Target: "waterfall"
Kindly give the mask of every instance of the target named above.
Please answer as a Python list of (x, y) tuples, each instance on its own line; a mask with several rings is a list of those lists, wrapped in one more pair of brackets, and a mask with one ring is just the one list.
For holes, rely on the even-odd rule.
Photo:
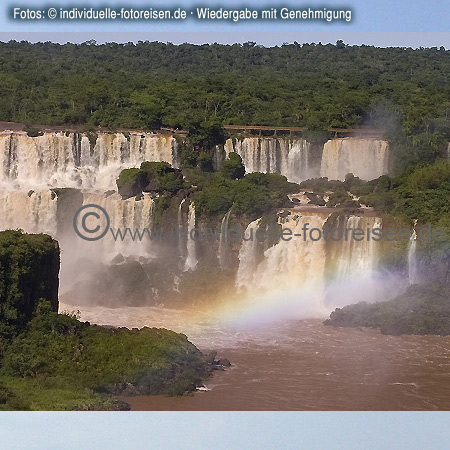
[(227, 260), (228, 256), (228, 239), (227, 234), (229, 218), (231, 213), (231, 208), (224, 216), (221, 223), (219, 242), (219, 249), (218, 253), (220, 266), (223, 268), (226, 267)]
[[(145, 235), (142, 240), (130, 237), (114, 239), (109, 232), (100, 241), (89, 242), (74, 237), (71, 221), (74, 213), (81, 205), (94, 204), (103, 207), (109, 215), (111, 229), (116, 230), (129, 228), (132, 233), (146, 228), (152, 231), (154, 203), (149, 193), (123, 200), (116, 190), (115, 180), (122, 168), (139, 166), (143, 160), (165, 161), (178, 166), (177, 146), (174, 137), (143, 133), (102, 133), (97, 136), (74, 133), (46, 133), (37, 137), (29, 137), (25, 132), (0, 132), (0, 229), (20, 228), (27, 232), (37, 233), (44, 232), (57, 238), (61, 245), (62, 277), (73, 282), (82, 271), (87, 277), (92, 277), (119, 255), (147, 264), (161, 249)], [(369, 279), (377, 266), (377, 254), (375, 241), (345, 242), (334, 245), (331, 253), (328, 243), (295, 237), (288, 241), (281, 240), (269, 248), (257, 242), (254, 235), (260, 223), (260, 218), (249, 224), (239, 254), (239, 264), (235, 283), (240, 292), (292, 299), (294, 303), (318, 313), (337, 291), (344, 296), (358, 298), (363, 290), (359, 279)], [(233, 150), (241, 155), (248, 171), (273, 172), (281, 173), (293, 181), (300, 181), (314, 175), (314, 157), (309, 143), (302, 139), (264, 138), (246, 138), (240, 141), (227, 140), (224, 150), (227, 155)], [(381, 167), (387, 164), (387, 144), (382, 141), (342, 139), (332, 145), (328, 142), (322, 156), (322, 169), (341, 175), (351, 171), (360, 176), (371, 169), (383, 173)], [(178, 228), (186, 228), (186, 208), (188, 240), (178, 239), (178, 249), (183, 271), (192, 271), (198, 263), (195, 237), (196, 219), (195, 204), (191, 201), (188, 207), (182, 199), (178, 208)], [(291, 228), (293, 233), (302, 232), (302, 226), (309, 222), (309, 228), (322, 228), (329, 214), (306, 213), (293, 215), (279, 220), (279, 224)], [(224, 215), (221, 224), (218, 257), (221, 267), (226, 267), (230, 249), (227, 238), (231, 210)], [(360, 227), (367, 220), (371, 228), (380, 223), (379, 219), (350, 216), (344, 220), (347, 227)], [(409, 256), (410, 282), (415, 278), (415, 242), (411, 242)], [(348, 279), (360, 290), (349, 292)], [(59, 191), (57, 187), (76, 188), (77, 191)], [(328, 272), (332, 259), (333, 274)], [(217, 147), (217, 161), (222, 150)], [(342, 159), (343, 163), (337, 162), (332, 158)]]
[(352, 230), (358, 229), (363, 231), (366, 236), (360, 242), (352, 238), (350, 233), (347, 240), (344, 233), (343, 238), (337, 242), (329, 243), (327, 255), (327, 265), (328, 269), (326, 298), (325, 303), (333, 307), (339, 307), (360, 301), (373, 302), (391, 298), (400, 292), (400, 284), (398, 279), (393, 275), (379, 271), (379, 242), (372, 239), (366, 239), (367, 235), (374, 236), (373, 230), (382, 228), (382, 220), (377, 217), (355, 216), (349, 216), (339, 217), (340, 221), (337, 226), (343, 231), (347, 229)]
[(416, 253), (417, 241), (417, 235), (415, 229), (414, 229), (409, 241), (408, 258), (408, 272), (409, 284), (416, 284), (418, 280), (417, 261)]
[(183, 258), (186, 252), (186, 244), (184, 243), (182, 230), (184, 229), (184, 224), (182, 208), (184, 203), (186, 199), (184, 197), (179, 204), (177, 219), (177, 223), (178, 231), (177, 229), (178, 243), (178, 249), (180, 258)]
[[(264, 252), (264, 259), (257, 267), (253, 277), (253, 284), (264, 288), (275, 289), (287, 285), (294, 287), (303, 285), (305, 283), (315, 285), (319, 291), (323, 284), (325, 265), (325, 240), (314, 241), (307, 239), (299, 238), (294, 236), (290, 241), (281, 240), (275, 245)], [(305, 214), (295, 218), (290, 216), (288, 220), (282, 224), (283, 227), (291, 229), (294, 234), (302, 233), (304, 224), (309, 224), (309, 228), (322, 228), (328, 216), (327, 214)]]
[(310, 166), (310, 144), (303, 140), (298, 140), (288, 143), (289, 147), (287, 153), (288, 154), (286, 167), (285, 164), (286, 159), (282, 159), (281, 164), (281, 174), (285, 175), (289, 181), (300, 182), (309, 178), (313, 177), (314, 174)]
[(324, 145), (320, 171), (320, 176), (336, 180), (344, 180), (347, 173), (351, 173), (365, 180), (370, 180), (388, 173), (388, 146), (387, 142), (380, 140), (376, 140), (349, 138), (328, 140)]
[(13, 229), (21, 229), (26, 232), (31, 233), (47, 233), (55, 237), (57, 230), (57, 218), (56, 214), (57, 208), (57, 196), (50, 190), (24, 192), (16, 191), (0, 191), (0, 230)]
[[(344, 239), (338, 243), (337, 262), (337, 266), (335, 270), (335, 279), (339, 280), (344, 280), (350, 277), (363, 277), (371, 275), (377, 263), (377, 251), (376, 241), (363, 239), (361, 242), (350, 238), (346, 240)], [(381, 219), (373, 217), (356, 216), (352, 215), (344, 219), (343, 229), (361, 229), (365, 231), (368, 229), (381, 228)]]
[[(88, 134), (53, 132), (30, 138), (25, 132), (6, 131), (0, 133), (0, 229), (21, 229), (30, 233), (47, 233), (58, 239), (61, 250), (61, 286), (63, 290), (78, 281), (90, 280), (114, 260), (118, 264), (126, 258), (146, 264), (155, 257), (159, 247), (150, 239), (153, 223), (153, 201), (148, 193), (143, 194), (140, 200), (133, 198), (123, 200), (116, 192), (116, 180), (121, 170), (132, 167), (139, 167), (143, 161), (167, 161), (177, 168), (178, 164), (177, 143), (173, 137), (147, 133), (112, 133)], [(110, 232), (98, 241), (86, 241), (75, 236), (72, 222), (75, 212), (83, 205), (97, 204), (106, 210), (110, 219), (110, 228), (116, 231), (120, 228), (124, 234), (127, 227), (129, 231), (123, 239), (116, 233), (116, 240)], [(58, 188), (75, 188), (67, 190)]]
[[(279, 219), (279, 224), (293, 231), (292, 240), (281, 240), (275, 245), (267, 249), (261, 257), (258, 251), (258, 243), (254, 240), (243, 241), (239, 254), (239, 266), (236, 278), (236, 285), (239, 290), (244, 291), (256, 298), (270, 298), (282, 304), (284, 298), (293, 311), (302, 311), (314, 315), (320, 315), (330, 307), (340, 306), (362, 300), (372, 300), (371, 294), (380, 294), (386, 281), (377, 277), (378, 251), (378, 242), (370, 239), (359, 241), (350, 238), (336, 242), (324, 239), (311, 240), (310, 235), (303, 236), (303, 227), (322, 229), (328, 218), (328, 214), (318, 213), (306, 213), (302, 215), (290, 215), (285, 219)], [(359, 228), (372, 230), (381, 227), (381, 218), (350, 216), (341, 218), (341, 225), (345, 228)], [(247, 237), (258, 227), (259, 219), (247, 225), (246, 233)], [(392, 292), (388, 292), (377, 298), (387, 298)]]
[(172, 136), (132, 133), (128, 139), (123, 133), (99, 134), (96, 138), (92, 149), (87, 135), (83, 136), (76, 133), (45, 133), (41, 136), (29, 137), (25, 132), (0, 132), (0, 185), (8, 189), (19, 189), (23, 190), (53, 187), (66, 187), (101, 190), (116, 190), (115, 182), (122, 168), (137, 167), (144, 161), (166, 161), (178, 168), (177, 142)]
[(296, 182), (300, 182), (304, 180), (318, 175), (310, 162), (311, 144), (303, 139), (263, 138), (255, 138), (251, 137), (238, 140), (233, 144), (232, 138), (227, 140), (225, 146), (225, 151), (226, 155), (234, 151), (240, 155), (246, 168), (246, 172), (279, 173), (287, 177), (289, 181)]
[(188, 271), (194, 269), (198, 263), (196, 255), (196, 240), (192, 239), (191, 232), (195, 229), (196, 221), (195, 210), (195, 206), (193, 202), (190, 202), (189, 206), (188, 215), (188, 225), (187, 248), (187, 255), (184, 267), (184, 271)]
[(352, 138), (332, 139), (324, 144), (319, 168), (315, 161), (315, 154), (310, 143), (303, 139), (246, 137), (242, 140), (236, 140), (228, 139), (225, 144), (225, 151), (226, 155), (234, 151), (240, 155), (246, 168), (246, 172), (279, 173), (287, 177), (289, 181), (298, 183), (304, 180), (320, 176), (331, 179), (344, 180), (346, 174), (351, 173), (365, 180), (373, 179), (388, 173), (388, 143), (381, 140)]
[(257, 266), (257, 255), (258, 243), (255, 238), (255, 230), (259, 227), (259, 223), (261, 219), (257, 219), (248, 225), (245, 231), (245, 240), (243, 240), (238, 256), (239, 260), (239, 265), (236, 278), (236, 287), (240, 289), (243, 288), (251, 288), (255, 271)]
[[(241, 249), (238, 273), (236, 282), (246, 294), (255, 308), (259, 309), (259, 315), (265, 316), (267, 321), (273, 318), (312, 317), (323, 317), (326, 313), (324, 305), (326, 258), (325, 240), (314, 241), (302, 238), (295, 235), (301, 233), (304, 225), (308, 224), (309, 228), (322, 228), (328, 216), (327, 214), (308, 214), (291, 216), (280, 221), (283, 227), (291, 229), (294, 236), (289, 240), (282, 240), (265, 251), (261, 258), (257, 258), (256, 243), (251, 241), (244, 242)], [(252, 222), (251, 228), (256, 228), (258, 223)]]
[[(153, 225), (153, 209), (154, 203), (149, 194), (144, 194), (142, 200), (137, 200), (133, 197), (125, 200), (123, 200), (119, 194), (106, 195), (93, 193), (83, 193), (83, 205), (92, 204), (99, 205), (105, 209), (110, 219), (110, 227), (115, 233), (119, 228), (124, 232), (127, 227), (134, 234), (136, 230), (141, 231), (145, 228), (151, 230)], [(142, 257), (149, 257), (152, 242), (146, 233), (140, 241), (136, 234), (134, 241), (129, 234), (123, 240), (118, 236), (116, 240), (111, 233), (107, 233), (102, 239), (92, 242), (86, 242), (84, 241), (79, 243), (81, 250), (96, 260), (108, 261), (118, 254), (125, 256)]]
[(215, 170), (217, 171), (221, 169), (223, 160), (224, 158), (224, 150), (222, 146), (216, 145), (214, 150), (213, 159), (213, 165)]

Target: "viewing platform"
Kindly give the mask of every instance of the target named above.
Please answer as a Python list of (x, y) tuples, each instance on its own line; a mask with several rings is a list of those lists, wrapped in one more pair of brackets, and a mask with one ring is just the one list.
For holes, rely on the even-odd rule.
[[(296, 127), (268, 126), (262, 125), (224, 125), (223, 129), (227, 131), (240, 131), (247, 132), (250, 134), (257, 134), (260, 136), (269, 134), (273, 137), (277, 137), (277, 132), (302, 135), (308, 128)], [(384, 130), (371, 128), (362, 127), (356, 129), (334, 128), (330, 128), (327, 130), (330, 138), (343, 138), (347, 137), (370, 138), (382, 138)]]
[(289, 132), (289, 134), (296, 133), (302, 133), (307, 129), (299, 127), (293, 127), (261, 126), (231, 125), (223, 125), (223, 129), (227, 131), (247, 131), (251, 133), (259, 132), (257, 133), (261, 136), (263, 131), (272, 132), (275, 137), (277, 132)]
[[(254, 135), (270, 137), (275, 137), (279, 134), (282, 135), (301, 135), (308, 131), (307, 128), (299, 127), (277, 126), (255, 125), (224, 125), (223, 128), (226, 132), (243, 132), (249, 135)], [(363, 127), (355, 129), (331, 128), (327, 129), (328, 138), (337, 138), (354, 137), (362, 139), (382, 139), (384, 134), (383, 130), (372, 128)], [(61, 125), (59, 126), (36, 124), (30, 126), (44, 132), (85, 132), (86, 125)], [(27, 129), (26, 125), (21, 123), (0, 121), (0, 131), (23, 131)], [(153, 130), (152, 133), (165, 135), (170, 134), (177, 135), (185, 137), (190, 133), (186, 130), (167, 127), (162, 127), (159, 129)], [(118, 128), (114, 132), (123, 132), (148, 133), (151, 131)], [(114, 131), (106, 128), (99, 127), (95, 127), (92, 131), (99, 133), (111, 132)]]

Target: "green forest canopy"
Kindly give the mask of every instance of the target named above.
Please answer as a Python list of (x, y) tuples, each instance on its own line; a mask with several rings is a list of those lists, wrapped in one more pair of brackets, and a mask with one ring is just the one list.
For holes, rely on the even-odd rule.
[(77, 44), (10, 42), (0, 44), (0, 84), (2, 88), (2, 101), (0, 105), (0, 120), (58, 125), (87, 124), (111, 128), (157, 128), (162, 125), (186, 129), (198, 129), (202, 123), (286, 126), (302, 126), (314, 131), (334, 127), (378, 126), (396, 117), (407, 135), (438, 132), (448, 139), (450, 135), (450, 53), (443, 48), (379, 48), (365, 45), (349, 46), (340, 41), (333, 45), (295, 43), (268, 48), (250, 42), (230, 45), (209, 44), (201, 45), (186, 44), (178, 45), (150, 42), (97, 44), (93, 41)]

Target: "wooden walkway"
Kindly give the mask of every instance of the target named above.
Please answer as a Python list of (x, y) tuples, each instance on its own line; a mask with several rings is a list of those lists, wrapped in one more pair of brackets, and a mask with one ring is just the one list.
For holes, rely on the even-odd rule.
[[(247, 126), (249, 125), (224, 125), (223, 129), (227, 131), (239, 131), (248, 132), (252, 134), (256, 133), (261, 136), (265, 132), (271, 132), (273, 136), (277, 136), (277, 132), (289, 132), (289, 134), (301, 134), (307, 130), (306, 128), (298, 127), (261, 126), (257, 125)], [(326, 131), (333, 137), (374, 137), (380, 137), (383, 135), (383, 131), (379, 129), (365, 128), (364, 127), (357, 129), (330, 128)]]
[[(277, 136), (277, 132), (281, 134), (295, 134), (302, 135), (308, 129), (300, 127), (269, 126), (263, 125), (224, 125), (223, 129), (228, 132), (242, 132), (254, 135)], [(380, 138), (384, 135), (383, 130), (362, 127), (357, 129), (331, 128), (328, 129), (329, 137), (340, 138), (348, 137), (371, 138)], [(45, 132), (83, 132), (85, 127), (81, 125), (55, 126), (42, 125), (32, 125), (32, 127)], [(20, 131), (25, 129), (25, 125), (20, 123), (0, 121), (0, 131)], [(168, 127), (161, 127), (161, 129), (152, 132), (162, 134), (176, 134), (184, 137), (188, 135), (188, 130), (175, 129)], [(115, 132), (127, 132), (146, 133), (146, 131), (123, 129), (119, 129)], [(94, 132), (99, 133), (109, 132), (106, 128), (97, 127)]]

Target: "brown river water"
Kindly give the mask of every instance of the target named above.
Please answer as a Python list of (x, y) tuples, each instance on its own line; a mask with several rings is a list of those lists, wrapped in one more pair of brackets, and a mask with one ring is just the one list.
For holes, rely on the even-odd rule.
[[(184, 333), (201, 351), (218, 350), (218, 357), (227, 357), (233, 366), (225, 371), (216, 371), (205, 383), (205, 389), (183, 397), (144, 396), (123, 398), (135, 410), (450, 410), (450, 337), (428, 336), (384, 336), (378, 330), (324, 327), (319, 319), (286, 321), (246, 328), (236, 328), (217, 323), (205, 314), (189, 315), (182, 311), (159, 308), (91, 308), (81, 307), (82, 319), (101, 324), (132, 327), (152, 326), (169, 328)], [(63, 311), (77, 309), (71, 306), (62, 306)]]

